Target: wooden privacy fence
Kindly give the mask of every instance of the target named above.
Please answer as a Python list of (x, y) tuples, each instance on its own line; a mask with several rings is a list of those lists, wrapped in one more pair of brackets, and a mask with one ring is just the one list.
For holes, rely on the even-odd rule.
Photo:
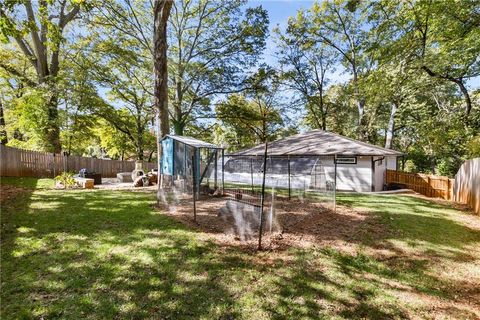
[(392, 184), (398, 184), (403, 185), (407, 188), (424, 195), (430, 197), (442, 198), (448, 200), (453, 200), (453, 188), (455, 180), (444, 176), (427, 175), (423, 174), (402, 172), (393, 170), (387, 170), (386, 175), (386, 181), (387, 185)]
[[(0, 176), (35, 177), (53, 177), (63, 171), (76, 172), (83, 168), (99, 173), (104, 177), (115, 177), (118, 172), (129, 172), (135, 170), (135, 161), (108, 160), (86, 157), (72, 156), (19, 149), (0, 145)], [(148, 171), (157, 167), (156, 163), (143, 162), (143, 170)]]
[(480, 158), (476, 158), (467, 161), (463, 164), (458, 171), (455, 177), (455, 182), (454, 186), (453, 199), (458, 202), (467, 204), (478, 214), (480, 214)]

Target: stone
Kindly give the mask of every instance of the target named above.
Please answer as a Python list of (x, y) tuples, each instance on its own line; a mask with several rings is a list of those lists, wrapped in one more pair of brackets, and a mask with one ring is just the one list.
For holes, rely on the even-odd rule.
[(123, 183), (129, 182), (133, 182), (131, 172), (119, 172), (121, 173), (117, 173), (117, 178), (118, 182)]

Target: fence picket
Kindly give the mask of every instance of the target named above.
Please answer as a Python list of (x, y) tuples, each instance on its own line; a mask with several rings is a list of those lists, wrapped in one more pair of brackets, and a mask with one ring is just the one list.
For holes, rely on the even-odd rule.
[[(102, 174), (102, 177), (116, 177), (117, 172), (132, 171), (135, 167), (135, 161), (131, 161), (109, 160), (76, 156), (72, 156), (20, 149), (0, 145), (0, 176), (7, 176), (34, 177), (53, 177), (66, 170), (72, 172), (78, 172), (80, 169), (85, 168)], [(156, 163), (142, 162), (144, 170), (147, 171), (158, 168)]]
[(452, 200), (452, 185), (448, 177), (403, 172), (392, 170), (387, 170), (386, 180), (387, 184), (395, 183), (396, 184), (403, 184), (408, 188), (413, 190), (428, 197), (439, 197), (448, 200)]

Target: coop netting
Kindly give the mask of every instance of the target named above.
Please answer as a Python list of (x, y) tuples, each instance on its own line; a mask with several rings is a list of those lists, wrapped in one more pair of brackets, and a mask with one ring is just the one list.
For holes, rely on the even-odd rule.
[(194, 163), (195, 149), (187, 145), (178, 143), (179, 144), (174, 144), (173, 161), (173, 175), (161, 174), (160, 179), (161, 188), (159, 190), (159, 198), (170, 211), (176, 212), (179, 205), (191, 204), (193, 207), (194, 178)]
[[(267, 167), (265, 180), (266, 190), (273, 189), (278, 197), (297, 198), (303, 201), (308, 200), (319, 202), (325, 207), (331, 209), (335, 209), (335, 177), (336, 173), (334, 161), (334, 157), (324, 156), (316, 156), (304, 157), (267, 157)], [(234, 189), (257, 191), (261, 189), (263, 174), (264, 157), (254, 156), (234, 156), (226, 159), (224, 169), (225, 190)]]
[(171, 210), (175, 211), (180, 204), (187, 208), (190, 203), (193, 207), (194, 194), (196, 201), (201, 200), (206, 196), (215, 194), (219, 192), (221, 177), (218, 168), (220, 154), (217, 149), (199, 148), (194, 148), (185, 144), (179, 143), (174, 143), (173, 175), (161, 175), (161, 185), (159, 197), (166, 206)]

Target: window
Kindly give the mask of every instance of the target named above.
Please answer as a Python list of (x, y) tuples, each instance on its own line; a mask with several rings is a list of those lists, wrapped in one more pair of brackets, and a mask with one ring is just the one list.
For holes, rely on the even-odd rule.
[(336, 161), (337, 164), (356, 164), (357, 162), (357, 158), (355, 157), (340, 157), (342, 158), (337, 158)]

